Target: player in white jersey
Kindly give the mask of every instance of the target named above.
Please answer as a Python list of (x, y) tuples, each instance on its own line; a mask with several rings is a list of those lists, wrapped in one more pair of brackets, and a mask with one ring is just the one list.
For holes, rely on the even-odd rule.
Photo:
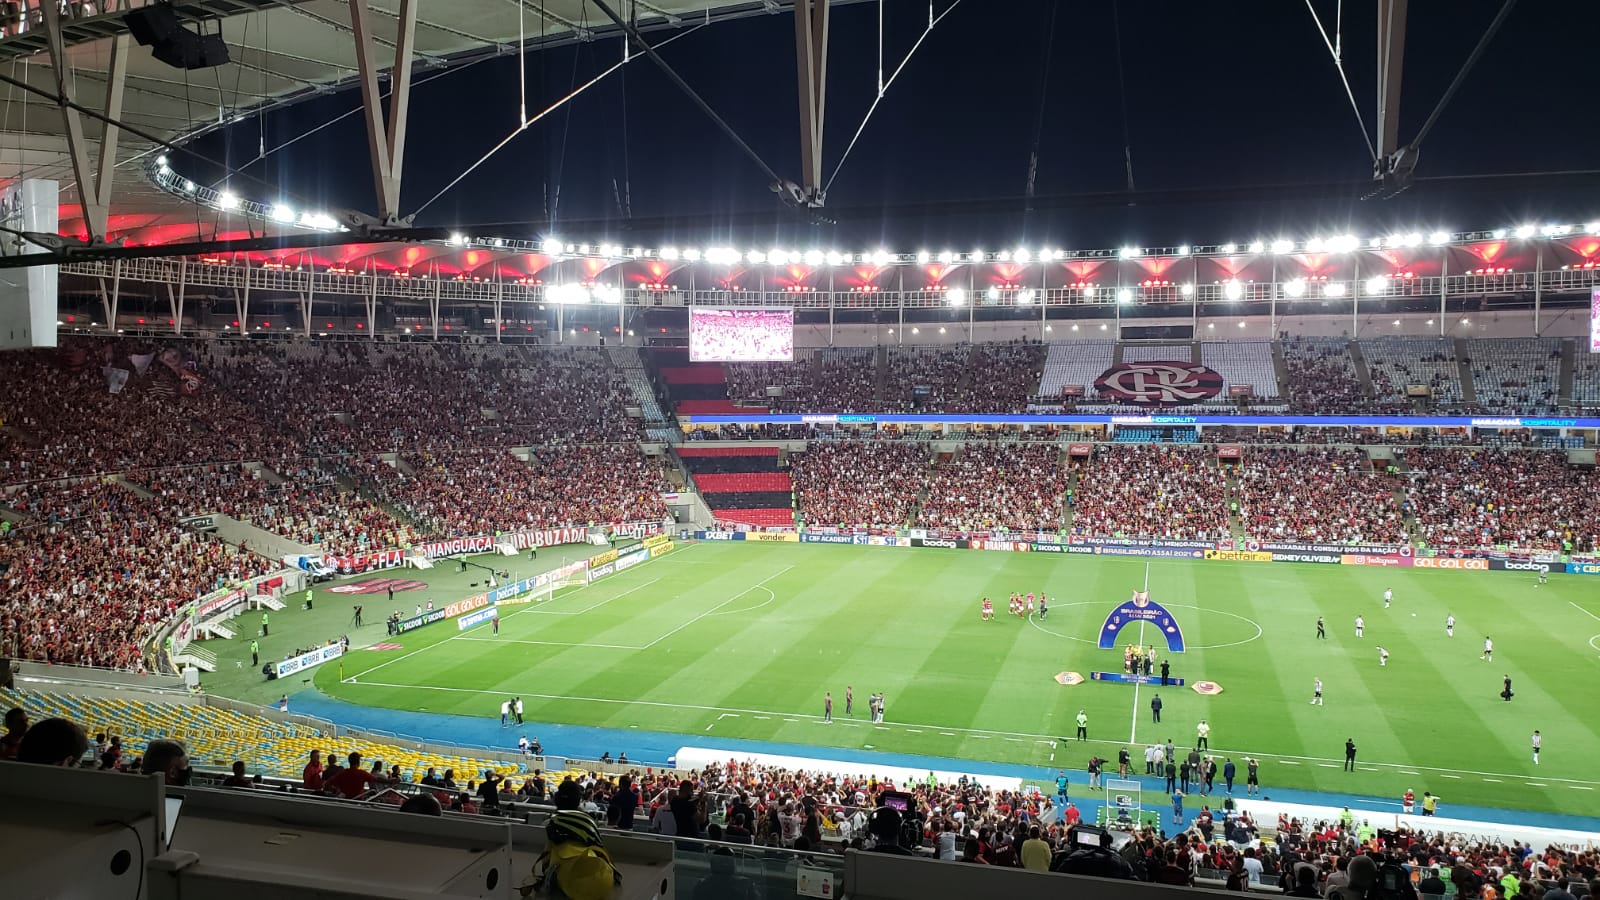
[(1390, 655), (1386, 649), (1380, 646), (1378, 649), (1380, 656), (1380, 667), (1386, 667), (1388, 659)]
[(1486, 636), (1484, 642), (1483, 654), (1481, 655), (1480, 659), (1488, 660), (1492, 661), (1493, 645), (1492, 639)]
[(1310, 704), (1321, 706), (1323, 705), (1323, 683), (1320, 677), (1314, 678), (1314, 696)]
[(1456, 619), (1452, 614), (1447, 615), (1446, 624), (1447, 636), (1453, 637), (1453, 631)]
[(1390, 608), (1392, 600), (1392, 589), (1386, 589), (1383, 594), (1384, 604), (1384, 608)]
[(1534, 763), (1538, 765), (1540, 761), (1540, 754), (1542, 746), (1542, 736), (1539, 730), (1535, 730), (1531, 736), (1532, 748), (1532, 755)]
[(1364, 618), (1360, 615), (1358, 615), (1355, 620), (1355, 634), (1358, 638), (1363, 636), (1364, 622)]

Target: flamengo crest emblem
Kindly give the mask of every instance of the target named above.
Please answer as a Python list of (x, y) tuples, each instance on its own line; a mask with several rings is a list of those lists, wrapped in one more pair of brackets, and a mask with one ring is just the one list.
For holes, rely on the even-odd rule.
[(1203, 365), (1176, 361), (1141, 361), (1123, 363), (1106, 370), (1095, 382), (1094, 387), (1105, 398), (1119, 402), (1144, 406), (1173, 406), (1193, 404), (1218, 396), (1226, 383), (1219, 373)]

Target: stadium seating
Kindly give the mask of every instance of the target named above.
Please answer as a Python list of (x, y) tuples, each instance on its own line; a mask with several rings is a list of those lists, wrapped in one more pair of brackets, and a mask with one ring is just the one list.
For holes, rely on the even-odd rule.
[(1574, 550), (1590, 550), (1595, 537), (1593, 523), (1600, 520), (1600, 477), (1593, 468), (1582, 469), (1569, 465), (1564, 452), (1407, 448), (1400, 452), (1413, 477), (1407, 495), (1415, 513), (1417, 536), (1431, 546), (1472, 548), (1502, 546), (1542, 550), (1560, 550), (1570, 544)]
[(124, 765), (143, 753), (150, 740), (173, 739), (184, 742), (193, 766), (226, 769), (236, 760), (245, 760), (248, 772), (298, 780), (312, 749), (341, 759), (351, 751), (360, 752), (366, 761), (399, 767), (407, 782), (417, 782), (429, 767), (455, 770), (463, 783), (491, 769), (503, 774), (523, 771), (523, 765), (515, 757), (481, 758), (422, 753), (397, 745), (337, 736), (332, 732), (207, 705), (124, 698), (86, 697), (72, 694), (0, 691), (0, 706), (25, 708), (34, 721), (50, 717), (65, 718), (83, 725), (90, 736), (101, 733), (123, 737)]
[(1394, 544), (1406, 541), (1404, 517), (1396, 496), (1396, 483), (1374, 474), (1370, 460), (1361, 450), (1262, 448), (1247, 448), (1237, 471), (1240, 519), (1246, 537), (1262, 540), (1288, 540), (1321, 543), (1365, 543)]
[(924, 485), (928, 469), (928, 452), (920, 444), (883, 441), (812, 441), (805, 453), (794, 457), (793, 470), (802, 519), (811, 526), (901, 526), (909, 523), (913, 507)]
[(1072, 535), (1191, 540), (1225, 540), (1231, 536), (1227, 513), (1227, 484), (1213, 454), (1203, 449), (1180, 449), (1162, 445), (1142, 444), (1138, 445), (1099, 445), (1090, 464), (1076, 466), (1067, 483), (1071, 491)]
[(1572, 402), (1592, 412), (1600, 407), (1600, 355), (1584, 353), (1581, 347), (1575, 363), (1572, 392)]
[(918, 517), (919, 525), (929, 528), (969, 531), (1009, 530), (1020, 531), (1055, 531), (1060, 529), (1064, 479), (1059, 460), (1061, 451), (1055, 444), (982, 444), (968, 446), (952, 459), (935, 466), (928, 474), (926, 492)]
[(1079, 398), (1091, 396), (1095, 380), (1114, 364), (1115, 343), (1110, 341), (1072, 341), (1051, 343), (1048, 347), (1037, 395), (1043, 403), (1057, 401), (1064, 397), (1064, 390), (1070, 388), (1082, 390)]
[(794, 527), (791, 475), (779, 468), (779, 451), (777, 447), (718, 447), (684, 446), (677, 451), (713, 514), (721, 521), (760, 527)]
[(1471, 369), (1477, 405), (1492, 410), (1513, 410), (1532, 413), (1553, 411), (1557, 406), (1559, 386), (1560, 341), (1538, 338), (1471, 339), (1467, 344), (1468, 361)]
[(1462, 397), (1459, 368), (1453, 341), (1442, 338), (1382, 338), (1377, 340), (1362, 342), (1361, 349), (1367, 362), (1376, 398), (1387, 401), (1404, 401), (1408, 385), (1423, 385), (1432, 389), (1434, 402), (1441, 405), (1459, 403)]
[(1356, 368), (1348, 350), (1348, 342), (1342, 339), (1301, 339), (1281, 341), (1287, 381), (1284, 387), (1291, 412), (1332, 414), (1355, 411), (1366, 403)]
[(1238, 385), (1249, 385), (1252, 389), (1251, 396), (1267, 399), (1277, 398), (1280, 394), (1271, 343), (1262, 341), (1244, 342), (1205, 342), (1201, 344), (1201, 363), (1222, 375), (1229, 388)]

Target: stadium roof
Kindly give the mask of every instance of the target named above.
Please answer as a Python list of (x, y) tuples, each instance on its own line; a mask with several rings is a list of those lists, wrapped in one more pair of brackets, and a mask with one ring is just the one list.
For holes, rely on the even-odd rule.
[[(350, 2), (343, 0), (173, 0), (172, 7), (195, 31), (222, 31), (232, 61), (222, 66), (191, 73), (165, 65), (128, 39), (119, 110), (109, 116), (129, 126), (118, 138), (107, 234), (139, 245), (286, 229), (288, 223), (248, 216), (246, 208), (206, 210), (175, 190), (150, 183), (164, 149), (149, 137), (179, 145), (200, 134), (283, 105), (355, 86), (359, 73)], [(84, 236), (88, 231), (65, 118), (56, 100), (58, 77), (45, 26), (49, 2), (21, 0), (19, 15), (0, 24), (0, 74), (37, 89), (35, 93), (9, 82), (0, 127), (0, 180), (47, 178), (61, 183), (60, 233)], [(621, 31), (584, 0), (418, 0), (414, 37), (414, 80), (483, 58), (516, 53), (520, 41), (531, 49), (621, 36)], [(91, 111), (81, 118), (91, 169), (98, 157), (102, 128), (95, 113), (108, 113), (118, 36), (128, 34), (126, 12), (151, 5), (154, 0), (68, 0), (60, 17), (66, 70), (59, 75), (76, 102)], [(644, 32), (678, 31), (696, 24), (792, 11), (793, 0), (612, 0), (612, 5)], [(402, 0), (365, 0), (378, 67), (386, 70), (400, 32)], [(255, 184), (249, 194), (280, 200), (269, 185)]]

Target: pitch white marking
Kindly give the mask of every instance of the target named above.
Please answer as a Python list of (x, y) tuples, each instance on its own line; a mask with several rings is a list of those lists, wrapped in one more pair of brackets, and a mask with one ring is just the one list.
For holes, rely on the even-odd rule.
[[(604, 600), (600, 601), (578, 610), (551, 610), (546, 608), (532, 607), (514, 614), (524, 612), (541, 615), (572, 616), (583, 615), (608, 603), (659, 582), (662, 579), (658, 577), (642, 584), (636, 586)], [(570, 594), (556, 599), (566, 599)]]
[(1482, 779), (1484, 782), (1497, 783), (1501, 783), (1501, 779), (1495, 778), (1488, 778), (1486, 777)]
[[(1137, 744), (1136, 734), (1139, 715), (1139, 697), (1141, 684), (1136, 681), (1135, 685), (1131, 720), (1129, 744)], [(1140, 633), (1137, 646), (1144, 647), (1145, 629), (1146, 623), (1141, 619), (1140, 626)]]
[(1600, 614), (1596, 614), (1572, 601), (1568, 601), (1570, 605), (1592, 618), (1593, 618), (1600, 622)]
[(919, 729), (910, 729), (906, 729), (908, 733), (914, 733), (919, 734), (923, 732)]
[(714, 613), (748, 593), (762, 587), (768, 582), (786, 573), (795, 566), (789, 565), (768, 576), (750, 587), (730, 597), (711, 609), (688, 620), (647, 644), (642, 649), (648, 649), (656, 645), (709, 615)]
[(1568, 785), (1569, 789), (1578, 790), (1582, 790), (1589, 791), (1594, 789), (1589, 786), (1581, 785)]
[(775, 601), (775, 593), (768, 588), (763, 587), (759, 588), (768, 594), (768, 599), (760, 604), (755, 606), (742, 609), (728, 610), (720, 611), (711, 613), (710, 615), (735, 615), (752, 612), (763, 608), (769, 605)]
[[(578, 701), (594, 704), (634, 705), (675, 710), (692, 710), (708, 712), (772, 713), (774, 711), (640, 700), (538, 693), (522, 691), (520, 695), (525, 698), (565, 701)], [(1214, 754), (1249, 756), (1270, 760), (1282, 765), (1299, 765), (1302, 761), (1310, 763), (1328, 763), (1329, 767), (1338, 768), (1337, 759), (1288, 754), (1233, 748), (1212, 748)], [(1503, 773), (1390, 763), (1368, 763), (1368, 771), (1397, 770), (1419, 770), (1424, 772), (1443, 773), (1441, 777), (1458, 778), (1463, 775), (1519, 777)], [(364, 686), (438, 691), (499, 697), (507, 692), (504, 688), (489, 690), (428, 685), (373, 682), (359, 682)], [(965, 728), (958, 733), (972, 739), (988, 739), (992, 736), (1015, 736), (1027, 738), (1047, 738), (1041, 734)], [(1555, 783), (1600, 785), (1600, 780), (1555, 778)], [(1124, 747), (1123, 742), (1098, 739), (1081, 742)], [(784, 717), (784, 722), (801, 722), (802, 718)], [(943, 736), (958, 736), (957, 733), (940, 731)], [(820, 720), (821, 716), (804, 716), (810, 720)], [(933, 726), (918, 722), (925, 729)]]
[(1440, 777), (1458, 780), (1460, 780), (1461, 776), (1452, 774), (1441, 773)]
[(489, 637), (485, 638), (463, 636), (455, 639), (470, 641), (495, 643), (571, 647), (579, 647), (635, 651), (639, 651), (646, 648), (633, 645), (616, 645), (599, 643), (533, 640)]
[(1540, 787), (1544, 787), (1549, 786), (1545, 783), (1524, 782), (1524, 786)]
[(705, 731), (709, 732), (713, 728), (715, 723), (711, 723), (706, 726)]
[(1330, 763), (1320, 763), (1319, 766), (1325, 768), (1334, 768), (1337, 767)]

